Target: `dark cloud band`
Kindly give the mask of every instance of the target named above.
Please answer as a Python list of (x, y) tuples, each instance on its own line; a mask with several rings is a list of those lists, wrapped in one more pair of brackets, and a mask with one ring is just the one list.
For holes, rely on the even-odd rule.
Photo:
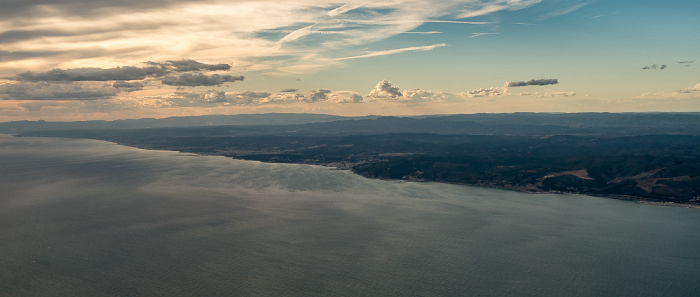
[(166, 74), (167, 70), (157, 67), (141, 67), (123, 66), (125, 67), (107, 68), (109, 69), (97, 68), (54, 69), (43, 73), (25, 72), (19, 74), (12, 78), (18, 81), (29, 82), (61, 82), (84, 81), (116, 81), (141, 80), (150, 77), (161, 76)]
[(558, 79), (532, 79), (528, 81), (526, 81), (506, 82), (506, 86), (509, 87), (513, 87), (532, 86), (536, 86), (551, 85), (558, 84)]
[(206, 71), (225, 71), (230, 70), (231, 66), (228, 64), (208, 64), (202, 63), (194, 60), (188, 59), (183, 60), (169, 60), (164, 63), (148, 62), (148, 64), (155, 66), (159, 66), (164, 69), (174, 72)]

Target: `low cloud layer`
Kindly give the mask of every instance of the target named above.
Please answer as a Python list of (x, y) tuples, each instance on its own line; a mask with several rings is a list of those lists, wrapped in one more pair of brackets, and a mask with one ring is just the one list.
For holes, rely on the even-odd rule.
[(551, 85), (558, 84), (558, 79), (532, 79), (528, 81), (522, 81), (506, 82), (505, 85), (507, 87), (512, 87), (533, 86), (538, 86)]
[(164, 86), (190, 87), (209, 86), (219, 86), (227, 82), (241, 81), (245, 78), (239, 75), (219, 74), (206, 74), (202, 72), (230, 70), (231, 66), (227, 64), (206, 64), (190, 59), (185, 60), (171, 60), (163, 63), (147, 62), (145, 67), (125, 66), (110, 68), (85, 68), (55, 69), (44, 72), (35, 72), (27, 71), (8, 78), (6, 83), (0, 86), (0, 99), (7, 100), (85, 100), (110, 99), (122, 92), (133, 92), (143, 90), (148, 87), (155, 88), (162, 87), (157, 84), (158, 79)]
[(108, 99), (118, 94), (120, 90), (109, 85), (93, 86), (79, 83), (59, 84), (51, 84), (46, 82), (30, 83), (21, 82), (19, 83), (0, 85), (0, 98), (7, 100), (54, 100), (58, 101), (67, 100), (91, 100)]
[(161, 82), (166, 85), (175, 86), (188, 86), (192, 87), (197, 86), (212, 86), (221, 85), (226, 82), (232, 82), (245, 80), (243, 76), (223, 75), (213, 74), (215, 75), (193, 74), (187, 73), (177, 76), (168, 76), (163, 78)]
[(677, 93), (689, 94), (693, 93), (700, 92), (700, 82), (692, 87), (683, 89), (677, 91)]
[(169, 71), (178, 72), (205, 71), (225, 71), (230, 70), (231, 66), (228, 64), (207, 64), (203, 63), (190, 59), (186, 59), (182, 60), (169, 60), (164, 63), (148, 62), (148, 64), (160, 67)]
[(144, 84), (140, 82), (133, 82), (123, 81), (119, 80), (121, 81), (115, 81), (112, 85), (112, 87), (117, 88), (124, 89), (128, 91), (132, 91), (141, 90), (144, 88)]
[(491, 87), (489, 88), (484, 88), (476, 89), (463, 93), (466, 97), (471, 97), (469, 98), (478, 97), (492, 97), (503, 96), (508, 94), (507, 90), (502, 89), (504, 88), (495, 87)]
[(141, 80), (150, 77), (155, 77), (165, 75), (168, 71), (159, 67), (150, 66), (148, 67), (139, 67), (126, 66), (106, 69), (98, 68), (88, 68), (62, 69), (55, 69), (45, 72), (34, 73), (30, 71), (21, 73), (11, 79), (24, 82), (61, 82), (84, 81), (116, 81)]

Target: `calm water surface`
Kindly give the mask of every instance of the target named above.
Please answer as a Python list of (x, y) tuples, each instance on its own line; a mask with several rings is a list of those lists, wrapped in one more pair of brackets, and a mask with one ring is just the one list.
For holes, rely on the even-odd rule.
[(13, 296), (700, 296), (700, 209), (652, 206), (588, 196), (522, 194), (517, 192), (430, 183), (405, 183), (365, 179), (349, 173), (315, 166), (261, 163), (162, 151), (146, 151), (98, 141), (0, 136), (0, 296)]

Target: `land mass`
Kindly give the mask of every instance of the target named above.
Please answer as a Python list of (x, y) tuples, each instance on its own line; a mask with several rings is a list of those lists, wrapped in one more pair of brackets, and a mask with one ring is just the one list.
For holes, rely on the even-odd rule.
[[(570, 193), (658, 203), (672, 203), (700, 207), (700, 113), (586, 113), (564, 114), (536, 113), (515, 113), (511, 114), (479, 114), (403, 117), (362, 117), (358, 118), (299, 114), (276, 114), (209, 117), (208, 123), (202, 118), (148, 119), (148, 127), (134, 127), (136, 122), (89, 122), (62, 124), (65, 129), (58, 129), (50, 123), (26, 122), (0, 123), (0, 132), (13, 133), (19, 136), (41, 136), (98, 139), (146, 149), (170, 150), (269, 162), (315, 164), (347, 169), (364, 177), (414, 181), (429, 181), (491, 187), (538, 193)], [(278, 124), (285, 121), (292, 124)]]

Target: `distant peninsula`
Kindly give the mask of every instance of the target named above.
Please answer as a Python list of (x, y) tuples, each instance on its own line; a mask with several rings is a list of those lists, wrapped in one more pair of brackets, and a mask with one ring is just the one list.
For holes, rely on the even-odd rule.
[(98, 139), (146, 149), (170, 150), (267, 162), (314, 164), (345, 169), (369, 178), (415, 181), (428, 181), (500, 188), (535, 193), (570, 193), (663, 204), (700, 207), (700, 113), (511, 113), (507, 114), (472, 114), (401, 117), (346, 117), (306, 114), (273, 114), (191, 117), (139, 120), (75, 122), (68, 123), (26, 122), (0, 123), (0, 132), (24, 136), (38, 136)]

